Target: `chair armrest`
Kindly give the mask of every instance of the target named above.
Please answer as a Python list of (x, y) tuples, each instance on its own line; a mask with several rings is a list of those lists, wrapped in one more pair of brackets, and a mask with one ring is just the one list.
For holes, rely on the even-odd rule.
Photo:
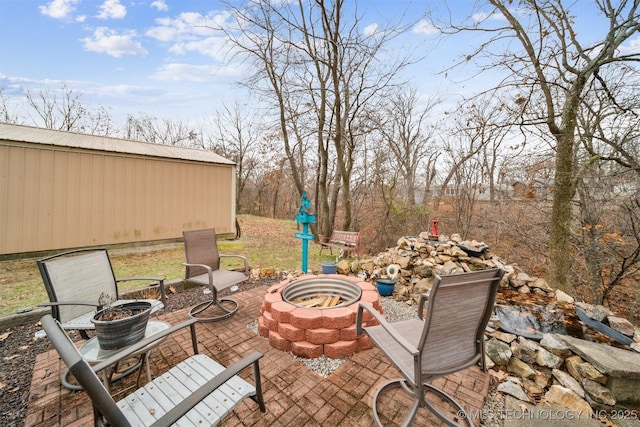
[(98, 372), (120, 361), (128, 358), (132, 355), (151, 344), (177, 331), (186, 327), (190, 327), (191, 331), (192, 344), (195, 355), (198, 351), (197, 340), (195, 334), (195, 325), (198, 321), (198, 319), (193, 318), (188, 320), (157, 333), (134, 344), (121, 350), (105, 360), (92, 366), (93, 372)]
[[(210, 266), (203, 264), (183, 263), (182, 263), (184, 266), (189, 267), (200, 267), (206, 269), (208, 275), (209, 287), (210, 285), (212, 291), (214, 291), (215, 287), (213, 283), (213, 276), (212, 274), (213, 270)], [(186, 279), (187, 282), (190, 279)]]
[(132, 281), (137, 280), (158, 281), (159, 283), (160, 281), (164, 282), (164, 278), (154, 277), (134, 277), (130, 278), (126, 278), (116, 279), (116, 282)]
[(121, 282), (142, 280), (147, 281), (158, 281), (161, 296), (162, 305), (166, 307), (166, 298), (164, 286), (164, 277), (160, 278), (161, 277), (134, 277), (132, 278), (126, 278), (116, 279), (117, 283)]
[(382, 315), (376, 310), (375, 310), (371, 304), (365, 302), (361, 302), (358, 307), (356, 323), (356, 335), (360, 336), (363, 331), (362, 323), (363, 313), (365, 309), (377, 320), (382, 328), (399, 344), (408, 352), (414, 356), (419, 354), (421, 352), (399, 334), (396, 331), (392, 324), (386, 321)]
[(62, 306), (60, 305), (79, 305), (86, 306), (99, 307), (99, 304), (94, 303), (94, 302), (72, 301), (67, 302), (61, 301), (57, 301), (59, 302), (51, 302), (38, 304), (39, 307)]
[[(152, 426), (157, 427), (161, 427), (174, 425), (180, 418), (219, 387), (241, 371), (254, 364), (254, 373), (260, 359), (263, 355), (259, 352), (255, 351), (229, 367), (204, 384), (187, 398), (181, 402), (153, 423)], [(259, 375), (256, 379), (256, 391), (260, 380)]]
[(246, 257), (241, 255), (233, 255), (219, 254), (219, 257), (222, 258), (224, 257), (229, 258), (239, 258), (243, 260), (244, 262), (244, 270), (245, 274), (248, 273), (248, 265)]
[(426, 302), (428, 301), (430, 293), (430, 290), (426, 292), (420, 295), (420, 296), (417, 313), (418, 317), (422, 320), (424, 320), (423, 315), (424, 307)]
[(181, 264), (188, 267), (200, 267), (205, 269), (209, 272), (212, 272), (212, 268), (210, 266), (203, 264), (184, 263)]

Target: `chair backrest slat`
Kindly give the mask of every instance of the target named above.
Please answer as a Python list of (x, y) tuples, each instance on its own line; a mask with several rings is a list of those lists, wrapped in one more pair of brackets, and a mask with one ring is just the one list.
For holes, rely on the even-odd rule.
[[(207, 265), (214, 270), (218, 270), (220, 265), (220, 259), (217, 247), (217, 237), (215, 229), (204, 229), (202, 230), (183, 231), (183, 235), (185, 247), (186, 262), (190, 264), (202, 264)], [(186, 267), (186, 279), (206, 273), (205, 269), (198, 267)]]
[(482, 355), (483, 334), (492, 312), (498, 287), (503, 274), (503, 270), (496, 269), (446, 276), (437, 276), (430, 293), (425, 324), (420, 343), (422, 351), (422, 374), (426, 376), (456, 371), (476, 363)]
[[(66, 253), (43, 259), (37, 262), (51, 302), (71, 302), (75, 301), (94, 302), (97, 307), (101, 293), (109, 294), (114, 300), (118, 300), (118, 291), (115, 276), (106, 249), (97, 249), (78, 254), (74, 253)], [(53, 312), (55, 317), (62, 322), (66, 322), (95, 309), (87, 306), (62, 305), (54, 308)]]

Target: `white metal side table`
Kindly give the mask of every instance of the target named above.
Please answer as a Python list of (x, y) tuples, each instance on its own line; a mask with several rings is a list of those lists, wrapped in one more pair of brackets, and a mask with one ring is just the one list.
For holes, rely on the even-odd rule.
[[(134, 372), (139, 369), (137, 384), (139, 381), (143, 368), (146, 372), (147, 380), (151, 383), (152, 379), (149, 363), (149, 359), (152, 349), (160, 344), (165, 339), (160, 339), (139, 350), (139, 351), (131, 355), (131, 358), (139, 358), (138, 362), (134, 365), (122, 372), (118, 372), (117, 367), (110, 367), (102, 371), (102, 376), (105, 387), (109, 390), (111, 383), (120, 379)], [(123, 349), (105, 350), (100, 348), (97, 336), (94, 336), (83, 344), (79, 349), (82, 356), (91, 364), (95, 364), (107, 359)], [(145, 332), (144, 339), (169, 328), (169, 324), (163, 321), (149, 320)], [(62, 377), (62, 383), (64, 387), (74, 390), (79, 390), (82, 388), (77, 385), (68, 383), (67, 379), (68, 371)]]

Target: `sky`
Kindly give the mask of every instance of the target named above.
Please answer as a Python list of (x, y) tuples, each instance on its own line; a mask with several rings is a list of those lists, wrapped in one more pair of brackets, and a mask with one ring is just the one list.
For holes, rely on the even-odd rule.
[[(213, 114), (223, 104), (238, 100), (242, 103), (252, 104), (251, 96), (236, 84), (248, 74), (246, 65), (232, 60), (224, 54), (224, 38), (209, 27), (229, 19), (224, 7), (218, 0), (0, 0), (0, 89), (10, 102), (21, 102), (25, 91), (57, 91), (64, 85), (88, 105), (105, 107), (116, 120), (121, 120), (129, 114), (184, 120), (199, 119)], [(408, 77), (422, 92), (464, 93), (466, 83), (453, 84), (437, 73), (452, 63), (474, 43), (472, 39), (459, 39), (454, 43), (442, 42), (427, 22), (418, 19), (428, 6), (442, 9), (444, 1), (378, 0), (359, 0), (358, 7), (365, 17), (363, 31), (368, 31), (387, 20), (417, 21), (401, 42), (424, 49), (424, 59), (406, 71)], [(452, 0), (449, 4), (460, 14), (468, 13), (473, 2), (469, 0)]]
[[(116, 120), (122, 121), (128, 114), (187, 120), (213, 115), (223, 102), (229, 104), (237, 100), (242, 104), (253, 104), (251, 96), (236, 83), (249, 74), (246, 65), (225, 56), (224, 40), (220, 34), (205, 26), (228, 20), (224, 5), (214, 0), (0, 0), (0, 86), (6, 99), (16, 103), (24, 101), (24, 90), (56, 92), (63, 86), (80, 96), (80, 100), (92, 107), (104, 106)], [(386, 19), (406, 22), (417, 19), (424, 11), (424, 2), (407, 0), (359, 0), (359, 11), (365, 15), (363, 32), (374, 28)], [(425, 45), (425, 41), (437, 35), (422, 21), (411, 30), (406, 44)], [(417, 63), (410, 78), (425, 81), (426, 65)]]

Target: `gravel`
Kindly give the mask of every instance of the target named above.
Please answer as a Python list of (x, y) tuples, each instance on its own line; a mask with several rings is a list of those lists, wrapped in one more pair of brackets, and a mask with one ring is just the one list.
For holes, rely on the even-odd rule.
[(2, 357), (2, 367), (0, 371), (0, 425), (8, 427), (24, 425), (29, 395), (29, 391), (35, 359), (38, 354), (48, 351), (51, 347), (49, 341), (45, 339), (34, 339), (34, 333), (41, 328), (36, 324), (32, 324), (10, 328), (0, 332), (0, 357)]
[[(383, 309), (385, 319), (391, 323), (403, 320), (409, 319), (416, 316), (416, 307), (397, 301), (390, 297), (382, 297), (381, 302)], [(321, 354), (320, 358), (311, 359), (307, 359), (292, 355), (293, 358), (305, 364), (310, 369), (319, 375), (325, 378), (339, 368), (346, 359), (333, 359)]]
[(417, 307), (406, 303), (397, 301), (390, 297), (382, 297), (381, 302), (385, 319), (389, 322), (392, 323), (403, 320), (407, 320), (417, 315)]

